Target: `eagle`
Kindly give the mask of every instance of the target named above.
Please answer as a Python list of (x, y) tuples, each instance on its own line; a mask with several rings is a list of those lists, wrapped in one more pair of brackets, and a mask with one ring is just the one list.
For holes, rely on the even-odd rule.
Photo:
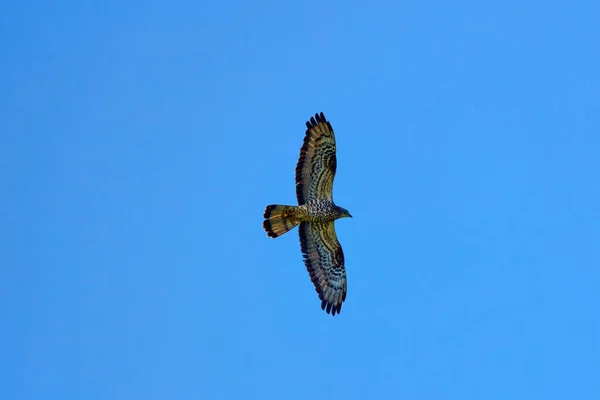
[(263, 227), (268, 237), (275, 238), (299, 225), (299, 239), (304, 262), (311, 280), (321, 301), (321, 308), (331, 315), (339, 314), (346, 298), (347, 286), (343, 251), (335, 233), (334, 222), (338, 218), (352, 217), (348, 210), (337, 206), (333, 201), (332, 190), (337, 164), (335, 135), (330, 123), (321, 112), (306, 122), (306, 132), (295, 171), (296, 194), (298, 206), (282, 205), (268, 205), (264, 212)]

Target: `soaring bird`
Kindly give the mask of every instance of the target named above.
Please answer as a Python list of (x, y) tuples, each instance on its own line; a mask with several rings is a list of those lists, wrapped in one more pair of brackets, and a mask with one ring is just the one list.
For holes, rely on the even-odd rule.
[(349, 211), (334, 204), (332, 193), (333, 182), (337, 167), (335, 135), (331, 125), (321, 111), (306, 122), (307, 129), (295, 171), (296, 193), (298, 206), (278, 205), (268, 205), (264, 212), (263, 227), (269, 237), (274, 238), (280, 236), (298, 225), (301, 251), (307, 270), (321, 302), (321, 308), (332, 315), (339, 314), (346, 296), (347, 286), (343, 251), (335, 233), (334, 222), (338, 218), (352, 217)]

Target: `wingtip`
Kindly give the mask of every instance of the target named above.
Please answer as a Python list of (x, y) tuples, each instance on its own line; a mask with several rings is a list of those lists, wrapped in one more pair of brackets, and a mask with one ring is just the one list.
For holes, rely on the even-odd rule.
[(311, 117), (310, 118), (306, 123), (307, 128), (310, 129), (315, 126), (319, 123), (328, 123), (328, 122), (325, 117), (323, 112), (318, 112), (320, 113), (315, 113), (315, 115)]
[(326, 300), (322, 300), (321, 307), (327, 314), (332, 314), (330, 315), (334, 316), (337, 314), (335, 313), (340, 314), (342, 304), (334, 304), (330, 303)]

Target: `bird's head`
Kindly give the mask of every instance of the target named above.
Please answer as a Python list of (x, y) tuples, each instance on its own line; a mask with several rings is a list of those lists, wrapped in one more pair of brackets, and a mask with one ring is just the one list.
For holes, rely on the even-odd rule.
[(352, 218), (352, 216), (349, 212), (349, 211), (343, 208), (339, 207), (337, 207), (338, 211), (340, 214), (340, 218), (342, 218), (347, 217)]

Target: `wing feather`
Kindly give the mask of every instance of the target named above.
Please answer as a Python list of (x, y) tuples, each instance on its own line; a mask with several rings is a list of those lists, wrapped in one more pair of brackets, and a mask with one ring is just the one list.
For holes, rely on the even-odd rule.
[(333, 315), (340, 313), (342, 304), (346, 297), (347, 286), (343, 252), (336, 235), (333, 222), (316, 223), (312, 222), (304, 222), (299, 225), (299, 233), (301, 249), (306, 267), (312, 282), (322, 302), (321, 307)]
[(298, 204), (302, 205), (315, 198), (332, 200), (332, 192), (333, 182), (337, 166), (335, 137), (331, 125), (326, 119), (322, 112), (306, 122), (307, 129), (296, 168), (296, 174), (295, 179)]

